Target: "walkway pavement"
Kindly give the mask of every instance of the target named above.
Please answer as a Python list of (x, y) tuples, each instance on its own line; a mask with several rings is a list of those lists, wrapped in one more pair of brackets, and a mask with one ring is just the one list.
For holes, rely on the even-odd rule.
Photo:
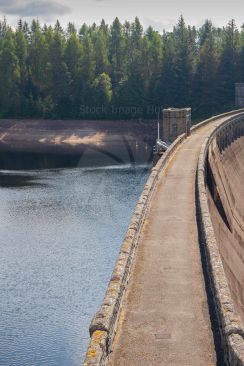
[(109, 366), (152, 366), (156, 365), (185, 366), (209, 366), (216, 365), (216, 359), (201, 263), (198, 238), (195, 207), (195, 175), (198, 155), (207, 133), (218, 123), (222, 122), (227, 118), (222, 118), (208, 126), (204, 127), (187, 139), (177, 151), (170, 163), (165, 174), (162, 173), (145, 222), (142, 231), (129, 283), (124, 299), (117, 332), (112, 348), (112, 352), (109, 359)]

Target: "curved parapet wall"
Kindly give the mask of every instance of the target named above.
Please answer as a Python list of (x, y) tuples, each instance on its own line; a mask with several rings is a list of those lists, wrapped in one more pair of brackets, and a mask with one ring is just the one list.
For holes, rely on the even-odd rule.
[(244, 156), (244, 116), (231, 118), (216, 128), (206, 140), (202, 148), (198, 163), (197, 178), (197, 191), (198, 213), (201, 229), (201, 237), (206, 253), (213, 294), (221, 330), (223, 347), (227, 364), (231, 365), (244, 365), (244, 257)]

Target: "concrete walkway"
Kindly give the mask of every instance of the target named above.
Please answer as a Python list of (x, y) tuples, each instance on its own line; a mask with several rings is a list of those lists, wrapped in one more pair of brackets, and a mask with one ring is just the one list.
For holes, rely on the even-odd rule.
[(155, 365), (188, 366), (207, 366), (216, 365), (216, 358), (210, 322), (200, 255), (197, 228), (195, 208), (195, 176), (197, 160), (203, 142), (207, 133), (226, 118), (222, 118), (208, 126), (204, 127), (185, 141), (178, 150), (169, 164), (166, 173), (162, 174), (157, 187), (143, 228), (129, 282), (124, 299), (117, 332), (109, 359), (109, 366), (151, 366)]

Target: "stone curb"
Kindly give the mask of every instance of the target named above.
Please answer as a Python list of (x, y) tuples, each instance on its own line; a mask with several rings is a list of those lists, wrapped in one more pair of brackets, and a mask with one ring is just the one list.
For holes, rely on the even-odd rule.
[[(159, 160), (153, 169), (147, 181), (136, 207), (126, 234), (120, 250), (119, 256), (116, 263), (102, 304), (99, 310), (93, 318), (89, 329), (91, 338), (83, 366), (101, 366), (106, 365), (107, 357), (110, 351), (111, 344), (115, 334), (122, 300), (129, 278), (135, 252), (147, 209), (150, 203), (160, 174), (170, 160), (176, 150), (186, 138), (185, 133), (177, 138), (167, 151)], [(206, 124), (225, 116), (244, 111), (242, 110), (228, 112), (219, 116), (215, 116), (192, 127), (191, 131), (194, 133)]]
[[(222, 344), (226, 363), (231, 366), (244, 366), (244, 330), (239, 316), (235, 311), (227, 280), (225, 274), (214, 232), (208, 205), (205, 181), (205, 163), (209, 146), (213, 139), (222, 128), (224, 128), (233, 121), (237, 120), (241, 116), (236, 116), (229, 119), (218, 126), (214, 130), (205, 140), (204, 144), (202, 146), (198, 161), (196, 183), (197, 203), (197, 214), (199, 221), (200, 237), (205, 251), (207, 262), (207, 268), (209, 275), (217, 315), (221, 332)], [(243, 110), (239, 110), (241, 113)]]

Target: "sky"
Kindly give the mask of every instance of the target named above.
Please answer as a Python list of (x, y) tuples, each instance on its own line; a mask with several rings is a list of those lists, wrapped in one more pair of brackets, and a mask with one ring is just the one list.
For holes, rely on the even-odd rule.
[(202, 25), (205, 19), (211, 19), (214, 25), (219, 26), (225, 26), (230, 19), (235, 18), (237, 26), (241, 26), (244, 22), (244, 1), (242, 0), (172, 0), (72, 0), (0, 0), (0, 18), (6, 17), (9, 24), (15, 26), (19, 18), (29, 21), (34, 18), (38, 18), (42, 23), (54, 24), (58, 18), (64, 27), (70, 22), (74, 23), (78, 27), (84, 23), (91, 24), (95, 21), (98, 25), (103, 17), (109, 25), (117, 15), (123, 23), (124, 20), (133, 20), (137, 15), (145, 28), (150, 25), (161, 33), (164, 30), (171, 30), (176, 23), (181, 13), (188, 24), (198, 26)]

